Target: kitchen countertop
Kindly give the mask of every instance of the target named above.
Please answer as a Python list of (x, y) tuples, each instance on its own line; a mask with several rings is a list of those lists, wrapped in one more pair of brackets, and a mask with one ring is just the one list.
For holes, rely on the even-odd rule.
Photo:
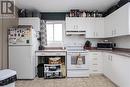
[(130, 57), (130, 53), (126, 52), (118, 51), (107, 51), (110, 53), (119, 55), (127, 57)]
[[(130, 49), (118, 48), (113, 49), (115, 50), (99, 50), (95, 48), (90, 49), (92, 50), (88, 50), (88, 52), (105, 52), (114, 54), (123, 56), (128, 57), (130, 58)], [(43, 50), (38, 50), (35, 52), (67, 52), (67, 50), (62, 48), (46, 48)]]
[(66, 52), (68, 50), (61, 48), (46, 48), (43, 50), (38, 50), (35, 52)]
[(118, 49), (110, 50), (103, 50), (93, 49), (88, 51), (91, 52), (100, 52), (98, 51), (102, 52), (106, 52), (119, 55), (127, 57), (130, 57), (130, 49), (116, 48)]
[(49, 49), (51, 50), (38, 50), (35, 52), (66, 52), (66, 50), (62, 50), (54, 49), (56, 50), (52, 49), (53, 50)]

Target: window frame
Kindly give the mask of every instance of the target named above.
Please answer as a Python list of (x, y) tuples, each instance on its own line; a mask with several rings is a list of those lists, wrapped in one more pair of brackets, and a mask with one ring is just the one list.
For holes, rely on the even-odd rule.
[[(53, 41), (48, 41), (47, 39), (47, 44), (49, 47), (49, 44), (53, 44), (54, 43), (59, 45), (59, 43), (63, 43), (64, 39), (63, 41), (64, 34), (63, 36), (64, 32), (64, 21), (46, 21), (46, 24), (53, 24)], [(62, 41), (58, 41), (54, 40), (54, 24), (62, 24)]]

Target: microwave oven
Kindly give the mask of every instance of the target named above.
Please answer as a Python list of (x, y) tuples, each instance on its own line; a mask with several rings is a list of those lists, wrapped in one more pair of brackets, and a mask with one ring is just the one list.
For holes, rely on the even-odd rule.
[(102, 43), (97, 43), (97, 49), (111, 49), (111, 50), (116, 47), (116, 43), (108, 42), (100, 42)]

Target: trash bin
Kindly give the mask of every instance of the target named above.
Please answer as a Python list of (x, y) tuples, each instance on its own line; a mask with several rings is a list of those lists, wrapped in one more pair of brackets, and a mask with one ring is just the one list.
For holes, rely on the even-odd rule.
[(42, 63), (40, 64), (38, 64), (37, 68), (38, 72), (38, 76), (39, 78), (44, 77), (44, 64)]
[(15, 71), (8, 69), (3, 69), (5, 70), (0, 70), (0, 87), (15, 87), (15, 82), (17, 78), (16, 75), (16, 71)]

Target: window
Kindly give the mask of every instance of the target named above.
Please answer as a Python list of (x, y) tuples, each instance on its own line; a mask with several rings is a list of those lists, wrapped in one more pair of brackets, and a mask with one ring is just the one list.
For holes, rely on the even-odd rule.
[(58, 23), (48, 23), (46, 24), (47, 30), (47, 42), (62, 42), (62, 24)]

